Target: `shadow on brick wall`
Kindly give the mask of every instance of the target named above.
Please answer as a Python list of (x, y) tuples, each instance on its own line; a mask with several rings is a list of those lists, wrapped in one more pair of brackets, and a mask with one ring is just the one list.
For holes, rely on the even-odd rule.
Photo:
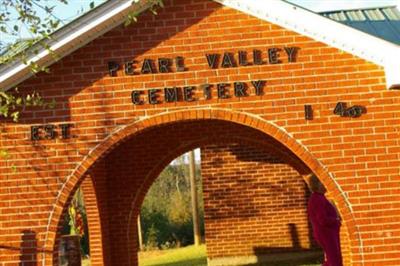
[[(190, 59), (181, 56), (188, 53), (188, 47), (203, 43), (189, 43), (185, 46), (179, 45), (176, 52), (152, 52), (153, 48), (168, 49), (174, 46), (173, 42), (179, 42), (183, 39), (178, 35), (189, 34), (186, 30), (192, 28), (221, 8), (220, 4), (204, 0), (180, 1), (179, 2), (165, 1), (165, 7), (159, 9), (156, 17), (151, 11), (144, 11), (138, 17), (138, 21), (129, 26), (119, 25), (58, 61), (49, 67), (50, 73), (41, 72), (18, 85), (20, 93), (25, 94), (35, 91), (39, 93), (47, 100), (55, 99), (56, 104), (54, 109), (46, 110), (36, 107), (29, 107), (18, 121), (25, 124), (38, 123), (59, 123), (74, 120), (70, 117), (79, 115), (79, 112), (71, 115), (71, 108), (79, 108), (83, 103), (75, 101), (89, 100), (93, 102), (89, 108), (81, 109), (81, 113), (97, 116), (96, 119), (106, 121), (116, 119), (115, 112), (114, 90), (119, 86), (110, 85), (125, 83), (134, 88), (131, 84), (131, 80), (152, 80), (152, 75), (157, 80), (159, 75), (167, 75), (186, 74)], [(161, 73), (158, 66), (158, 59), (161, 58), (160, 53), (164, 53), (167, 58), (171, 68), (169, 73)], [(145, 58), (150, 61), (152, 73), (141, 74), (141, 69)], [(185, 66), (185, 71), (181, 72), (177, 71), (175, 64), (176, 57), (181, 57), (182, 62)], [(126, 64), (134, 63), (135, 74), (126, 74)], [(126, 90), (123, 92), (127, 100), (131, 99), (130, 91)], [(114, 64), (116, 68), (115, 73), (110, 67)], [(135, 89), (142, 89), (141, 85)], [(103, 130), (99, 127), (99, 131)]]
[(254, 253), (257, 257), (258, 263), (248, 265), (268, 265), (275, 266), (273, 265), (286, 266), (294, 266), (308, 264), (320, 264), (323, 260), (323, 254), (322, 250), (316, 247), (312, 244), (311, 248), (302, 248), (296, 224), (292, 223), (287, 224), (290, 234), (292, 243), (292, 247), (254, 247)]
[(36, 234), (34, 231), (30, 230), (23, 230), (22, 233), (21, 242), (19, 247), (15, 246), (5, 245), (1, 245), (0, 243), (0, 255), (3, 249), (6, 253), (14, 253), (14, 252), (19, 254), (19, 261), (18, 265), (20, 266), (37, 265), (38, 260), (37, 262), (38, 248)]
[(37, 263), (37, 243), (36, 234), (34, 231), (30, 230), (23, 230), (22, 240), (20, 248), (20, 261), (19, 265), (21, 266), (30, 265), (36, 265)]
[(273, 266), (289, 266), (312, 265), (320, 265), (323, 261), (324, 256), (322, 250), (318, 249), (298, 249), (300, 248), (295, 249), (290, 247), (285, 248), (265, 247), (255, 247), (254, 252), (257, 257), (257, 263), (246, 265), (260, 266), (264, 265)]

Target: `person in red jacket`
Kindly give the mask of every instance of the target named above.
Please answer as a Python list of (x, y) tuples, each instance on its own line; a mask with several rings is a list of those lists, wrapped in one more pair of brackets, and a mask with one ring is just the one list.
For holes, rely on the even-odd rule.
[(339, 234), (340, 232), (341, 220), (334, 205), (325, 197), (326, 190), (324, 186), (314, 174), (310, 178), (309, 186), (312, 193), (308, 202), (308, 213), (310, 221), (312, 225), (314, 238), (324, 251), (325, 259), (323, 266), (343, 266), (340, 244), (340, 239)]

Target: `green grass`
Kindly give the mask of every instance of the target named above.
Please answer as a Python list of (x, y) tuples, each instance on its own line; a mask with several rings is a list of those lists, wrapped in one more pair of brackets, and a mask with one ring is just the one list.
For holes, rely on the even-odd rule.
[(206, 248), (204, 244), (198, 247), (194, 246), (190, 246), (182, 248), (162, 251), (139, 252), (139, 265), (142, 266), (179, 266), (207, 266)]
[[(207, 266), (206, 245), (202, 245), (198, 247), (192, 246), (176, 249), (167, 250), (159, 251), (148, 251), (139, 253), (139, 266)], [(319, 262), (314, 259), (307, 259), (301, 261), (283, 262), (279, 263), (279, 262), (263, 264), (255, 264), (259, 266), (261, 265), (276, 266), (318, 266), (322, 264), (313, 264)], [(283, 255), (276, 255), (281, 257)]]
[[(202, 245), (198, 247), (194, 246), (183, 247), (185, 248), (155, 251), (151, 251), (139, 252), (139, 266), (207, 266), (206, 245)], [(315, 264), (305, 262), (302, 263), (298, 261), (294, 263), (289, 262), (283, 263), (284, 262), (279, 263), (279, 262), (263, 264), (255, 264), (258, 266), (262, 265), (275, 266), (318, 266), (322, 264)], [(90, 266), (90, 260), (83, 260), (82, 266)], [(313, 263), (316, 263), (318, 261), (312, 260)]]

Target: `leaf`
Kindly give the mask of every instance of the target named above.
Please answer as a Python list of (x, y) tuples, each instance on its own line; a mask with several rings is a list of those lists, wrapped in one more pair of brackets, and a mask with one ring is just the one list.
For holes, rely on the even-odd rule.
[(19, 29), (18, 25), (14, 25), (13, 29), (15, 30), (13, 31), (18, 31)]
[(90, 5), (90, 9), (93, 9), (95, 7), (95, 3), (93, 2), (91, 2)]
[(0, 91), (0, 96), (6, 99), (10, 98), (9, 97), (7, 93), (3, 91)]
[(30, 30), (33, 34), (37, 34), (37, 28), (35, 27), (31, 27)]
[(48, 106), (50, 109), (54, 109), (56, 105), (56, 101), (54, 98), (49, 104), (48, 102)]
[(154, 14), (152, 15), (157, 15), (158, 14), (156, 10), (155, 6), (152, 6), (150, 9), (150, 11)]
[(164, 8), (164, 5), (163, 0), (158, 0), (157, 3), (161, 8)]
[(0, 26), (0, 31), (4, 33), (7, 33), (7, 30), (5, 26)]
[(11, 113), (11, 115), (10, 115), (15, 123), (16, 122), (20, 119), (19, 118), (20, 112), (18, 111), (14, 111), (16, 112)]
[(0, 149), (0, 157), (4, 159), (8, 159), (9, 157), (9, 155), (8, 150), (4, 149)]
[(5, 117), (8, 117), (8, 114), (9, 110), (8, 105), (2, 105), (4, 106), (0, 106), (0, 114)]
[(125, 19), (124, 26), (126, 27), (130, 25), (132, 23), (131, 20), (127, 19), (126, 21)]

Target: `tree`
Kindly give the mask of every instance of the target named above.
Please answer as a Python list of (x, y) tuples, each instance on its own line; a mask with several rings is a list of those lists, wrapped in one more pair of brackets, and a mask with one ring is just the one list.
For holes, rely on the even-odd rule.
[[(156, 248), (162, 248), (178, 246), (184, 246), (193, 243), (194, 235), (191, 202), (191, 187), (187, 161), (182, 157), (176, 159), (174, 163), (167, 166), (153, 184), (147, 194), (142, 205), (140, 216), (141, 216), (143, 239), (147, 249)], [(204, 226), (202, 221), (204, 215), (202, 198), (200, 165), (195, 164), (195, 181), (199, 198), (199, 205), (200, 227)], [(203, 233), (205, 228), (200, 228)]]
[[(0, 33), (4, 36), (11, 37), (18, 40), (11, 44), (6, 42), (4, 37), (0, 39), (0, 49), (1, 53), (0, 60), (0, 65), (5, 64), (13, 60), (19, 60), (29, 65), (32, 72), (37, 73), (41, 71), (46, 71), (48, 70), (34, 63), (28, 63), (24, 52), (38, 42), (43, 47), (47, 49), (46, 40), (51, 39), (50, 34), (59, 27), (61, 20), (53, 15), (53, 10), (56, 6), (49, 6), (46, 2), (39, 0), (0, 0)], [(17, 122), (21, 113), (26, 107), (33, 106), (52, 107), (55, 102), (45, 102), (41, 96), (34, 91), (24, 95), (19, 93), (18, 89), (7, 91), (0, 87), (0, 117), (11, 117), (14, 122)], [(31, 38), (23, 40), (19, 39), (21, 29), (30, 34)], [(61, 4), (67, 4), (67, 0), (56, 0)]]
[[(0, 34), (18, 40), (13, 43), (6, 42), (4, 37), (0, 38), (0, 65), (8, 63), (15, 60), (19, 60), (30, 67), (31, 72), (35, 74), (43, 71), (49, 72), (48, 68), (39, 65), (33, 62), (28, 62), (26, 52), (32, 48), (37, 47), (32, 53), (38, 53), (40, 48), (49, 49), (47, 42), (52, 38), (51, 34), (61, 25), (61, 18), (55, 16), (53, 12), (56, 5), (67, 5), (69, 0), (55, 0), (52, 6), (47, 0), (0, 0)], [(45, 101), (42, 95), (34, 91), (28, 93), (22, 94), (16, 88), (12, 90), (6, 90), (0, 86), (0, 118), (10, 118), (13, 122), (17, 122), (24, 111), (31, 106), (46, 108), (52, 108), (56, 105), (54, 101)], [(150, 10), (157, 15), (156, 7), (163, 7), (163, 0), (149, 0), (150, 6)], [(138, 13), (130, 13), (127, 18), (125, 25), (128, 25), (137, 20)], [(0, 149), (0, 158), (4, 159), (8, 159), (8, 152), (4, 149)], [(20, 39), (20, 33), (22, 29), (29, 34), (31, 38), (25, 39)], [(94, 1), (89, 4), (90, 8), (94, 8)], [(0, 125), (0, 135), (2, 132), (1, 123)], [(132, 0), (133, 4), (139, 0)]]
[[(40, 48), (50, 49), (46, 42), (52, 38), (51, 34), (61, 25), (61, 18), (55, 16), (53, 11), (57, 5), (67, 5), (69, 0), (55, 0), (52, 6), (47, 0), (0, 0), (0, 34), (18, 40), (11, 44), (5, 41), (5, 38), (0, 38), (0, 65), (8, 63), (14, 60), (19, 60), (29, 66), (31, 71), (35, 74), (42, 71), (49, 72), (48, 68), (39, 65), (33, 62), (28, 62), (25, 52), (34, 46), (38, 48), (32, 53), (38, 53)], [(11, 117), (14, 122), (18, 121), (19, 117), (26, 107), (32, 106), (53, 107), (55, 102), (45, 102), (40, 94), (33, 92), (23, 95), (19, 93), (17, 89), (11, 91), (7, 91), (0, 87), (0, 117)], [(149, 0), (150, 6), (150, 10), (157, 15), (157, 7), (163, 7), (163, 0)], [(127, 18), (125, 25), (128, 25), (137, 20), (138, 13), (130, 13)], [(20, 39), (20, 33), (22, 29), (31, 36), (27, 39)], [(93, 9), (95, 5), (93, 1), (88, 5)], [(133, 4), (139, 0), (132, 0)]]

